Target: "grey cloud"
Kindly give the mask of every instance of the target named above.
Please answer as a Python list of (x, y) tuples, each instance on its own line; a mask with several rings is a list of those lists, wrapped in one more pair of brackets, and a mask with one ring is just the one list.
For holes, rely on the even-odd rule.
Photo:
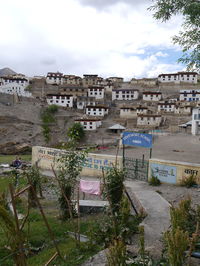
[(152, 0), (76, 0), (79, 2), (83, 5), (90, 6), (99, 9), (103, 9), (110, 6), (120, 3), (124, 3), (132, 6), (136, 6), (149, 3), (150, 6), (152, 2)]

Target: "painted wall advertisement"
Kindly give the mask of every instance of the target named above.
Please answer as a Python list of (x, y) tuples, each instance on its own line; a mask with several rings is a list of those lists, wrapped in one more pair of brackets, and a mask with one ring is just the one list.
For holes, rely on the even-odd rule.
[(162, 182), (167, 183), (176, 184), (177, 180), (177, 168), (176, 166), (172, 166), (161, 164), (151, 163), (150, 165), (151, 175), (155, 176)]
[[(63, 150), (35, 146), (32, 150), (32, 162), (34, 165), (37, 161), (39, 168), (47, 170), (51, 170), (51, 165), (53, 165), (56, 169), (58, 165), (58, 159), (61, 155), (65, 153), (65, 151), (61, 151)], [(103, 154), (95, 154), (89, 153), (84, 162), (83, 163), (83, 173), (86, 174), (98, 174), (102, 173), (102, 169), (107, 170), (111, 168), (115, 165), (116, 161), (116, 156), (109, 155)], [(122, 165), (122, 157), (118, 156), (117, 164), (118, 166)]]

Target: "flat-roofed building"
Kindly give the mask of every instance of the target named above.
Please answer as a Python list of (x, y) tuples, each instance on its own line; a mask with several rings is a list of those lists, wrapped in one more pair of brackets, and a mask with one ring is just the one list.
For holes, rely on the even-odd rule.
[(58, 85), (62, 85), (64, 81), (63, 73), (57, 72), (48, 72), (46, 78), (46, 82), (47, 84)]
[(192, 83), (196, 84), (197, 82), (197, 72), (180, 72), (176, 73), (160, 74), (158, 77), (158, 81), (162, 83), (167, 83), (171, 82), (176, 83), (178, 84), (182, 82), (185, 83)]
[(72, 95), (68, 95), (52, 94), (47, 94), (46, 99), (48, 104), (51, 105), (57, 105), (63, 107), (68, 107), (72, 108), (73, 106), (73, 97)]
[(143, 100), (146, 101), (156, 101), (156, 102), (161, 100), (162, 98), (162, 94), (161, 92), (145, 91), (143, 93)]
[(161, 115), (149, 114), (145, 114), (143, 115), (138, 115), (137, 120), (137, 126), (152, 127), (159, 127), (161, 125), (162, 121), (162, 117)]
[(139, 91), (136, 89), (113, 89), (112, 92), (112, 101), (117, 100), (137, 100), (139, 97)]
[(108, 112), (109, 108), (105, 106), (101, 105), (100, 107), (100, 105), (96, 106), (93, 106), (89, 105), (91, 106), (86, 106), (86, 115), (93, 116), (104, 116), (108, 114)]
[(89, 118), (80, 118), (75, 120), (76, 123), (80, 123), (83, 127), (85, 131), (96, 131), (102, 124), (102, 123), (101, 119), (95, 118), (91, 118), (91, 117)]

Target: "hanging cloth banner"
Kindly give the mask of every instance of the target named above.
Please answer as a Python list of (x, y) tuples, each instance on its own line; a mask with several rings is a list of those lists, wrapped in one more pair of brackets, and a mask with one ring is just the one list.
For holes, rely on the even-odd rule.
[(84, 180), (80, 180), (80, 190), (83, 192), (88, 194), (99, 195), (101, 194), (100, 181), (92, 181)]
[(152, 135), (150, 134), (139, 133), (133, 132), (123, 132), (122, 140), (122, 144), (130, 146), (140, 146), (148, 148), (152, 148)]

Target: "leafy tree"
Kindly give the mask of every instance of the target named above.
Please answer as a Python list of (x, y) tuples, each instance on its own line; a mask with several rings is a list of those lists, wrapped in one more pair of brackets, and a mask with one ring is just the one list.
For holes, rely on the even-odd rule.
[[(84, 150), (82, 151), (76, 151), (76, 146), (72, 145), (71, 146), (58, 160), (59, 164), (58, 178), (63, 193), (60, 193), (59, 200), (60, 207), (62, 214), (62, 219), (69, 218), (71, 214), (74, 214), (74, 210), (71, 198), (74, 193), (75, 187), (77, 183), (80, 172), (81, 173), (86, 157), (87, 153), (88, 152)], [(69, 204), (66, 203), (66, 197), (67, 199)], [(64, 193), (65, 195), (62, 194)]]
[(79, 123), (75, 123), (72, 125), (73, 126), (69, 128), (67, 134), (71, 141), (73, 141), (78, 142), (84, 138), (85, 134), (85, 132), (83, 126)]
[(200, 71), (200, 0), (152, 0), (156, 3), (148, 9), (154, 11), (154, 15), (153, 15), (156, 20), (160, 20), (164, 22), (168, 21), (174, 15), (182, 14), (183, 18), (183, 25), (182, 23), (183, 30), (178, 33), (180, 34), (173, 37), (173, 42), (181, 46), (182, 47), (183, 55), (178, 61), (183, 63), (187, 65), (188, 70), (195, 70)]

